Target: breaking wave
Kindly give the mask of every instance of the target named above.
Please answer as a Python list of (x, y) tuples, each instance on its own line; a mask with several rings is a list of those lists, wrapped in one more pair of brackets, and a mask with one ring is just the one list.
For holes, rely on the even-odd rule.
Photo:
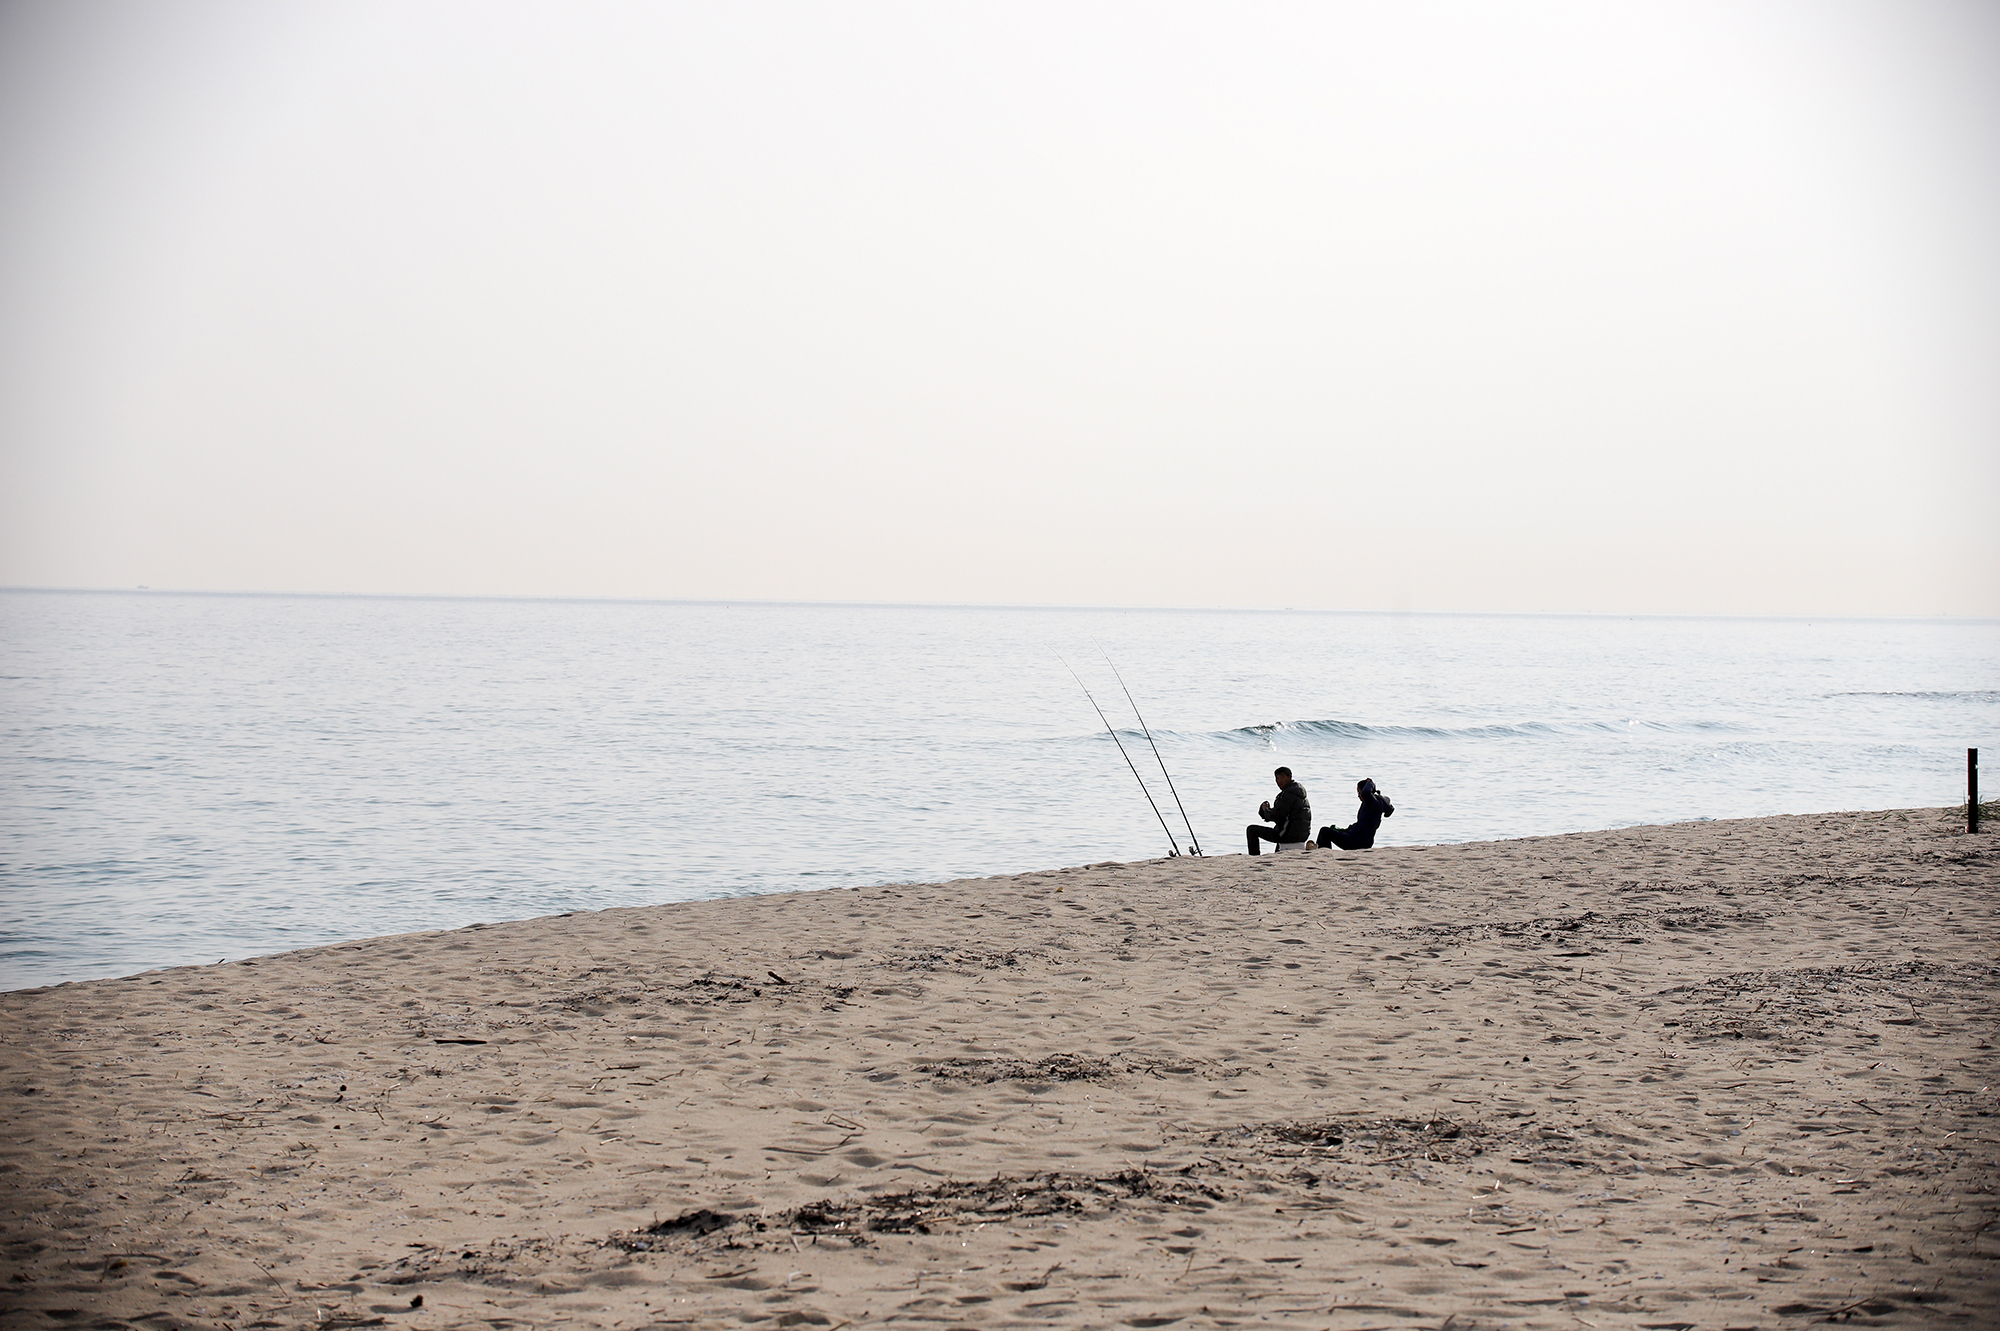
[(1993, 702), (2000, 701), (2000, 690), (1935, 690), (1931, 691), (1859, 691), (1839, 692), (1826, 695), (1831, 698), (1895, 698), (1952, 701), (1970, 701)]
[(1278, 737), (1303, 738), (1350, 742), (1387, 740), (1448, 741), (1529, 739), (1624, 734), (1637, 732), (1702, 734), (1740, 730), (1738, 726), (1718, 721), (1662, 722), (1646, 720), (1594, 721), (1535, 721), (1484, 724), (1456, 727), (1396, 725), (1374, 725), (1335, 719), (1317, 719), (1254, 725), (1216, 733), (1210, 737), (1226, 741), (1265, 744)]
[[(1721, 721), (1584, 720), (1493, 723), (1463, 726), (1377, 725), (1334, 719), (1313, 719), (1250, 725), (1227, 730), (1194, 732), (1153, 729), (1152, 739), (1182, 743), (1267, 746), (1279, 739), (1331, 742), (1335, 744), (1390, 741), (1445, 742), (1554, 739), (1637, 734), (1707, 736), (1748, 733), (1742, 725)], [(1116, 727), (1115, 733), (1122, 742), (1144, 744), (1147, 736), (1135, 727)], [(1094, 737), (1101, 739), (1108, 733), (1099, 729)]]

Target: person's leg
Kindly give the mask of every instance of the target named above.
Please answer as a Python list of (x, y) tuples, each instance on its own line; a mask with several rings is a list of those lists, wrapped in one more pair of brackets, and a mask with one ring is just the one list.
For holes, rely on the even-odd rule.
[(1331, 826), (1321, 827), (1317, 835), (1316, 844), (1321, 849), (1332, 848), (1334, 835), (1337, 829)]
[(1367, 848), (1353, 828), (1330, 828), (1324, 830), (1330, 834), (1331, 844), (1345, 850), (1355, 850)]
[(1246, 837), (1248, 854), (1255, 856), (1260, 854), (1259, 840), (1267, 840), (1276, 844), (1278, 837), (1276, 829), (1262, 824), (1246, 825)]

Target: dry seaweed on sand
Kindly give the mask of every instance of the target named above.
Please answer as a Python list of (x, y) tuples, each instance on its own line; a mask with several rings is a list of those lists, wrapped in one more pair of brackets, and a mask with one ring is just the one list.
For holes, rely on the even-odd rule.
[(934, 972), (945, 971), (971, 974), (979, 971), (1018, 968), (1025, 962), (1041, 960), (1041, 953), (1036, 950), (1016, 948), (1004, 949), (984, 949), (959, 946), (935, 946), (898, 952), (885, 957), (883, 964), (889, 969)]
[(951, 1180), (905, 1191), (850, 1197), (830, 1197), (769, 1214), (746, 1213), (732, 1217), (706, 1208), (689, 1211), (636, 1232), (612, 1236), (612, 1245), (634, 1252), (658, 1250), (664, 1240), (719, 1237), (724, 1241), (752, 1241), (761, 1234), (840, 1237), (861, 1245), (869, 1234), (930, 1234), (963, 1226), (1047, 1216), (1101, 1214), (1125, 1202), (1142, 1199), (1164, 1205), (1204, 1209), (1227, 1195), (1186, 1170), (1170, 1174), (1136, 1168), (1100, 1174), (1052, 1171), (1020, 1176), (1001, 1175), (979, 1180)]
[(1704, 905), (1691, 906), (1677, 905), (1656, 910), (1601, 913), (1590, 909), (1571, 915), (1540, 916), (1527, 919), (1432, 923), (1380, 931), (1382, 936), (1423, 940), (1501, 939), (1534, 943), (1569, 943), (1587, 936), (1598, 941), (1639, 942), (1633, 935), (1656, 930), (1682, 933), (1715, 930), (1726, 926), (1763, 923), (1770, 917), (1766, 912), (1722, 909)]
[(1250, 1123), (1209, 1132), (1198, 1139), (1205, 1145), (1275, 1155), (1317, 1154), (1362, 1163), (1417, 1158), (1438, 1162), (1462, 1161), (1477, 1155), (1518, 1134), (1513, 1130), (1497, 1130), (1477, 1121), (1438, 1116), (1431, 1118), (1381, 1118), (1335, 1117)]
[(1050, 1082), (1100, 1080), (1110, 1077), (1116, 1069), (1110, 1060), (1075, 1054), (1062, 1053), (1031, 1060), (996, 1058), (951, 1058), (925, 1061), (917, 1065), (918, 1070), (937, 1077), (985, 1083), (1007, 1080)]
[(916, 1070), (938, 1078), (979, 1083), (1010, 1081), (1029, 1083), (1051, 1083), (1107, 1080), (1117, 1076), (1164, 1075), (1194, 1075), (1232, 1077), (1241, 1075), (1241, 1069), (1222, 1069), (1211, 1061), (1186, 1059), (1169, 1061), (1118, 1053), (1107, 1058), (1070, 1053), (1059, 1053), (1035, 1059), (958, 1057), (920, 1061)]
[(1684, 1039), (1768, 1039), (1819, 1034), (1835, 1023), (1917, 1024), (1923, 1007), (1940, 1002), (1963, 1004), (1967, 996), (1990, 991), (2000, 967), (1965, 963), (1937, 963), (1919, 959), (1816, 967), (1774, 968), (1729, 973), (1661, 991), (1660, 997), (1677, 997), (1684, 1006), (1675, 1022)]

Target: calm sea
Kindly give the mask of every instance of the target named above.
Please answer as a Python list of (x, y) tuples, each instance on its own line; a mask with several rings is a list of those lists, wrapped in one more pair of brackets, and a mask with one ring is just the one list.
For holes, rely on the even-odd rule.
[(361, 937), (628, 904), (977, 875), (1167, 854), (1169, 839), (1058, 653), (1074, 665), (1116, 724), (1183, 846), (1188, 836), (1105, 655), (1133, 690), (1205, 851), (1235, 854), (1280, 762), (1309, 787), (1318, 822), (1352, 821), (1354, 781), (1372, 775), (1398, 804), (1384, 843), (1453, 842), (1694, 819), (1962, 801), (1965, 748), (1987, 747), (2000, 791), (2000, 623), (1977, 622), (1334, 614), (0, 592), (0, 698), (5, 727), (0, 989), (107, 976)]

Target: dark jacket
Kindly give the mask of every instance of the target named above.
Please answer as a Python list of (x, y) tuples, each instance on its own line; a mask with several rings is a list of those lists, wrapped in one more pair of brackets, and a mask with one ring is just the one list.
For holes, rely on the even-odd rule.
[(1277, 840), (1281, 845), (1307, 841), (1312, 837), (1312, 813), (1306, 790), (1296, 779), (1280, 791), (1272, 803), (1271, 812), (1267, 820), (1277, 824)]
[(1383, 817), (1394, 812), (1393, 805), (1378, 791), (1370, 791), (1360, 802), (1355, 821), (1351, 827), (1341, 830), (1341, 835), (1335, 843), (1349, 849), (1371, 848)]

